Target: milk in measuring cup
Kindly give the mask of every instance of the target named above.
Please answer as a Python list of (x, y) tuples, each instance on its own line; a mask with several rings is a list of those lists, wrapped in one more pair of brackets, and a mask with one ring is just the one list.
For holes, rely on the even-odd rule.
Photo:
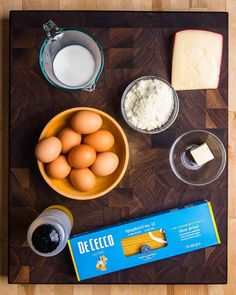
[(69, 45), (60, 50), (56, 55), (53, 61), (53, 70), (56, 77), (60, 82), (66, 85), (74, 87), (83, 85), (87, 83), (92, 77), (94, 73), (95, 69), (95, 61), (92, 55), (89, 50), (84, 47), (80, 45)]

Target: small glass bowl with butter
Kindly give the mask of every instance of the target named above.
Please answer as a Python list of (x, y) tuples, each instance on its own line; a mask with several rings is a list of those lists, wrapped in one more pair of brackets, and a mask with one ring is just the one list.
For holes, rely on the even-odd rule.
[(171, 126), (177, 117), (179, 110), (179, 101), (177, 93), (171, 85), (167, 81), (156, 76), (144, 76), (135, 80), (129, 84), (123, 93), (121, 101), (121, 112), (127, 124), (135, 130), (142, 133), (153, 134), (162, 132)]
[(221, 175), (224, 170), (226, 163), (227, 158), (226, 151), (223, 144), (217, 136), (205, 130), (194, 130), (185, 133), (175, 140), (171, 148), (169, 156), (170, 165), (175, 175), (181, 180), (186, 183), (191, 185), (200, 186), (208, 184), (214, 181)]

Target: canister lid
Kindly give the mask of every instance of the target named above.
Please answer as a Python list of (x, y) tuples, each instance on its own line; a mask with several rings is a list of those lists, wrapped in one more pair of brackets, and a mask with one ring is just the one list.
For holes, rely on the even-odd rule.
[(58, 231), (53, 225), (49, 224), (42, 224), (35, 229), (32, 235), (32, 244), (37, 251), (41, 253), (50, 253), (54, 251), (59, 246), (60, 240), (60, 235)]

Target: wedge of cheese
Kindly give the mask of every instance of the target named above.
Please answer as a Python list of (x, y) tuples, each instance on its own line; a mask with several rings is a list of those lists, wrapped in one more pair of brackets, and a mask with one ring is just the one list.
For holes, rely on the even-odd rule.
[(223, 40), (223, 36), (220, 34), (208, 31), (200, 30), (184, 30), (175, 34), (173, 55), (172, 64), (172, 85), (175, 90), (184, 90), (207, 89), (215, 89), (218, 87), (222, 56)]

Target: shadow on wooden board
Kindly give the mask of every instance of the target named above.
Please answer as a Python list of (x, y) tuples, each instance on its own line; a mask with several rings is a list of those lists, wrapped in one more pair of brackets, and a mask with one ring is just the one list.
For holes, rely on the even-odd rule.
[(1, 72), (2, 73), (1, 78), (2, 79), (1, 84), (2, 85), (1, 92), (1, 129), (1, 144), (0, 148), (1, 152), (0, 171), (1, 182), (0, 209), (0, 222), (1, 226), (0, 233), (0, 275), (5, 276), (7, 275), (7, 262), (8, 250), (7, 243), (8, 237), (7, 239), (8, 211), (8, 148), (9, 144), (8, 127), (9, 93), (9, 54), (9, 18), (1, 20), (2, 33), (1, 38), (2, 50), (2, 54), (1, 58), (2, 62), (1, 67), (2, 67)]

